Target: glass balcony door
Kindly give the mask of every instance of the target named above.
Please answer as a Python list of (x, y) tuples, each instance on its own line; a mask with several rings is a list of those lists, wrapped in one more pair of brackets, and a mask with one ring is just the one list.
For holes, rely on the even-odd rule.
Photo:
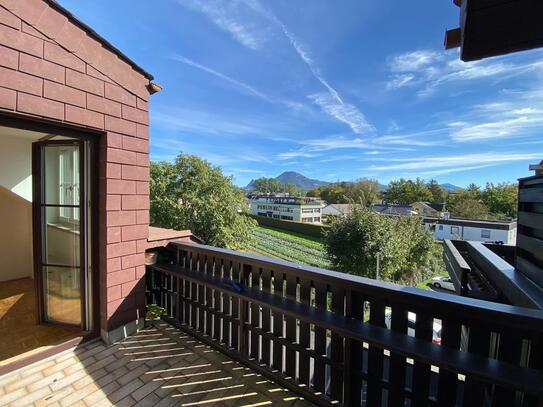
[(84, 329), (85, 313), (85, 303), (87, 259), (86, 247), (86, 212), (84, 204), (87, 200), (84, 193), (86, 184), (84, 166), (85, 142), (77, 140), (52, 140), (35, 143), (35, 160), (36, 182), (34, 191), (37, 241), (37, 263), (40, 288), (40, 312), (42, 321), (46, 322), (80, 327)]

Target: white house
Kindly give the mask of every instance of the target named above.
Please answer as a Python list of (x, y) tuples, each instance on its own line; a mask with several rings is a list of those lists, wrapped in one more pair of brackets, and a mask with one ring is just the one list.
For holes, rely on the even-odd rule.
[(279, 195), (254, 195), (249, 197), (250, 206), (252, 215), (274, 218), (274, 219), (308, 223), (321, 223), (322, 217), (322, 209), (323, 205), (321, 200), (317, 198), (303, 197), (294, 197)]
[(495, 221), (435, 218), (425, 217), (423, 219), (426, 231), (433, 231), (434, 238), (438, 240), (459, 240), (489, 242), (503, 242), (503, 244), (512, 245), (516, 244), (517, 228), (517, 221)]

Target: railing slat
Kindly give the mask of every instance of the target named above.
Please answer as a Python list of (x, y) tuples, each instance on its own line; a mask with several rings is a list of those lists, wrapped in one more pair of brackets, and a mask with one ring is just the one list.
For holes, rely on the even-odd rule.
[[(285, 371), (286, 375), (292, 378), (296, 378), (296, 365), (297, 353), (291, 346), (286, 346)], [(286, 339), (291, 343), (296, 343), (297, 320), (290, 316), (286, 316), (285, 319)], [(297, 285), (297, 280), (295, 275), (291, 274), (287, 274), (286, 279), (286, 297), (296, 301)]]
[[(456, 404), (458, 383), (458, 374), (441, 368), (439, 372), (438, 389), (438, 402), (443, 405), (452, 406)], [(462, 327), (460, 323), (453, 318), (442, 320), (441, 341), (441, 346), (449, 347), (457, 350), (460, 349)]]
[[(413, 400), (416, 405), (427, 405), (430, 387), (431, 368), (430, 364), (418, 361), (415, 361), (413, 368)], [(417, 312), (415, 326), (415, 337), (426, 341), (431, 342), (433, 334), (433, 318), (425, 313)]]
[[(231, 347), (239, 351), (240, 349), (240, 343), (239, 339), (240, 331), (240, 309), (241, 303), (238, 297), (233, 296), (232, 301), (232, 315), (235, 322), (231, 324), (231, 337), (232, 335)], [(232, 280), (237, 283), (240, 283), (240, 274), (242, 266), (241, 263), (236, 262), (232, 262)]]
[[(278, 370), (279, 372), (283, 372), (283, 345), (277, 341), (273, 341), (273, 368)], [(275, 336), (280, 337), (284, 337), (283, 330), (283, 314), (274, 310), (272, 313), (273, 317), (273, 332)], [(273, 282), (274, 294), (278, 296), (283, 296), (283, 277), (282, 273), (274, 271)]]
[[(321, 359), (315, 359), (314, 364), (313, 386), (315, 390), (324, 394), (326, 382), (326, 363)], [(326, 330), (316, 324), (314, 327), (314, 346), (313, 348), (317, 354), (322, 356), (326, 355)], [(315, 293), (315, 307), (323, 309), (326, 309), (327, 305), (327, 285), (316, 282), (314, 283)]]
[[(389, 406), (397, 406), (404, 405), (405, 396), (404, 392), (406, 384), (405, 382), (407, 365), (405, 357), (394, 352), (391, 352), (389, 364), (389, 381), (391, 385), (389, 391)], [(393, 304), (390, 317), (391, 318), (390, 327), (393, 331), (403, 334), (407, 334), (408, 324), (408, 311), (405, 307)]]
[[(307, 352), (300, 351), (299, 354), (299, 382), (305, 385), (310, 385), (310, 358)], [(300, 321), (299, 334), (299, 341), (301, 346), (305, 349), (311, 349), (311, 325), (306, 321)], [(311, 281), (309, 280), (302, 279), (299, 281), (300, 287), (300, 301), (309, 306), (311, 302)]]
[[(261, 362), (267, 366), (271, 366), (271, 343), (270, 338), (262, 337), (262, 358)], [(269, 308), (263, 307), (262, 310), (262, 329), (266, 332), (272, 332), (271, 319), (271, 312)], [(266, 292), (271, 292), (271, 270), (267, 269), (262, 269), (261, 280), (262, 278), (262, 290)]]
[[(344, 378), (344, 405), (349, 406), (360, 406), (362, 402), (362, 386), (361, 373), (363, 365), (363, 347), (361, 342), (350, 338), (345, 338), (345, 349), (343, 366), (344, 370), (343, 374)], [(346, 316), (361, 321), (363, 320), (364, 306), (363, 298), (361, 294), (352, 290), (348, 290), (346, 299), (345, 310)]]
[[(250, 330), (250, 357), (258, 361), (260, 357), (260, 335), (257, 334), (256, 331)], [(250, 310), (250, 321), (252, 327), (260, 328), (261, 324), (260, 305), (256, 303), (251, 303)], [(256, 268), (252, 268), (251, 273), (251, 287), (259, 289), (260, 282), (260, 269)]]
[[(223, 324), (220, 314), (215, 314), (213, 317), (213, 338), (219, 342), (223, 341), (221, 337), (221, 328)], [(223, 307), (222, 306), (222, 296), (220, 290), (213, 290), (213, 308), (217, 311), (221, 311)], [(213, 264), (214, 266), (213, 271), (213, 275), (222, 278), (223, 276), (222, 267), (222, 263), (221, 259), (215, 258)]]
[[(510, 363), (518, 367), (520, 363), (522, 344), (522, 338), (518, 333), (505, 330), (500, 333), (499, 344), (497, 359)], [(512, 389), (507, 389), (501, 386), (495, 386), (492, 396), (492, 405), (499, 406), (515, 406), (516, 391)]]
[[(231, 336), (230, 333), (231, 328), (231, 324), (228, 318), (222, 318), (222, 341), (226, 346), (230, 347)], [(224, 315), (228, 316), (232, 316), (232, 300), (230, 295), (226, 291), (222, 291), (222, 302), (221, 309)], [(222, 265), (222, 277), (226, 280), (232, 279), (231, 270), (231, 261), (225, 260)]]
[[(332, 366), (331, 371), (330, 391), (332, 399), (337, 400), (341, 402), (343, 399), (343, 367), (338, 367)], [(344, 361), (344, 337), (332, 331), (331, 338), (331, 359), (335, 361)], [(331, 311), (341, 315), (345, 315), (344, 309), (345, 305), (345, 290), (340, 287), (332, 287), (332, 296)]]
[[(368, 374), (369, 376), (367, 385), (368, 391), (367, 400), (368, 406), (381, 406), (382, 400), (383, 359), (383, 349), (370, 344), (368, 354)], [(382, 327), (385, 327), (385, 303), (381, 300), (372, 299), (370, 302), (370, 316), (369, 320), (370, 324)]]
[[(200, 311), (205, 310), (203, 313), (204, 315), (205, 326), (203, 332), (212, 337), (213, 331), (213, 315), (206, 310), (212, 307), (213, 299), (213, 290), (210, 288), (204, 287), (204, 297), (205, 303)], [(200, 270), (208, 275), (213, 275), (214, 261), (213, 256), (207, 255), (205, 257), (204, 270)]]
[[(465, 380), (463, 396), (463, 405), (483, 406), (487, 401), (488, 393), (487, 385), (479, 380), (471, 377), (467, 375)], [(484, 356), (485, 357), (489, 357), (490, 338), (490, 329), (479, 326), (473, 326), (469, 328), (468, 348), (468, 352)]]

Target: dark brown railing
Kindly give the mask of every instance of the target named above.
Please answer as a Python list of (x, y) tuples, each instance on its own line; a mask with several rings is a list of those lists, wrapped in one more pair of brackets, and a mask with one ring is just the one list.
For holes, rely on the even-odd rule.
[(174, 243), (169, 245), (171, 259), (147, 268), (148, 301), (166, 307), (164, 319), (305, 397), (316, 404), (325, 405), (337, 402), (347, 406), (425, 406), (429, 405), (460, 406), (541, 406), (543, 402), (543, 312), (405, 287), (350, 275), (202, 245)]

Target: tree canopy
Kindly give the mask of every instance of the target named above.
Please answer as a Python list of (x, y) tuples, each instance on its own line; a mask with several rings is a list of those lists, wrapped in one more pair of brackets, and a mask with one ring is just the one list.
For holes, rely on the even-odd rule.
[(389, 204), (408, 205), (421, 201), (431, 201), (434, 197), (423, 180), (419, 178), (415, 180), (408, 180), (401, 178), (401, 179), (390, 182), (387, 190), (383, 192), (382, 196), (384, 201)]
[(208, 162), (194, 155), (188, 155), (180, 153), (173, 163), (165, 162), (152, 162), (150, 169), (151, 174), (150, 189), (150, 224), (154, 226), (180, 230), (189, 229), (208, 244), (220, 247), (238, 248), (251, 238), (251, 229), (257, 224), (254, 220), (242, 214), (246, 207), (245, 197), (242, 191), (234, 186), (231, 178), (224, 175), (219, 167), (213, 166)]
[(302, 190), (295, 185), (291, 183), (283, 183), (279, 180), (275, 178), (267, 178), (263, 177), (253, 181), (252, 187), (253, 187), (255, 191), (262, 193), (287, 193), (292, 196), (299, 196), (303, 195)]
[(306, 196), (316, 196), (330, 203), (347, 204), (361, 204), (366, 207), (369, 207), (379, 200), (380, 189), (378, 181), (369, 179), (361, 179), (354, 182), (340, 182), (327, 185), (308, 191)]
[(324, 241), (328, 256), (334, 268), (339, 271), (371, 278), (376, 278), (377, 254), (380, 259), (379, 279), (411, 285), (415, 285), (435, 272), (435, 266), (432, 262), (439, 247), (435, 244), (431, 233), (426, 232), (419, 217), (392, 217), (380, 215), (362, 207), (355, 207), (352, 213), (346, 217), (333, 222), (325, 237)]
[(470, 184), (467, 188), (450, 195), (448, 199), (448, 208), (452, 216), (456, 217), (472, 219), (514, 219), (517, 215), (517, 206), (518, 188), (516, 184), (512, 183), (498, 183), (500, 184), (487, 183), (484, 189), (474, 184)]

